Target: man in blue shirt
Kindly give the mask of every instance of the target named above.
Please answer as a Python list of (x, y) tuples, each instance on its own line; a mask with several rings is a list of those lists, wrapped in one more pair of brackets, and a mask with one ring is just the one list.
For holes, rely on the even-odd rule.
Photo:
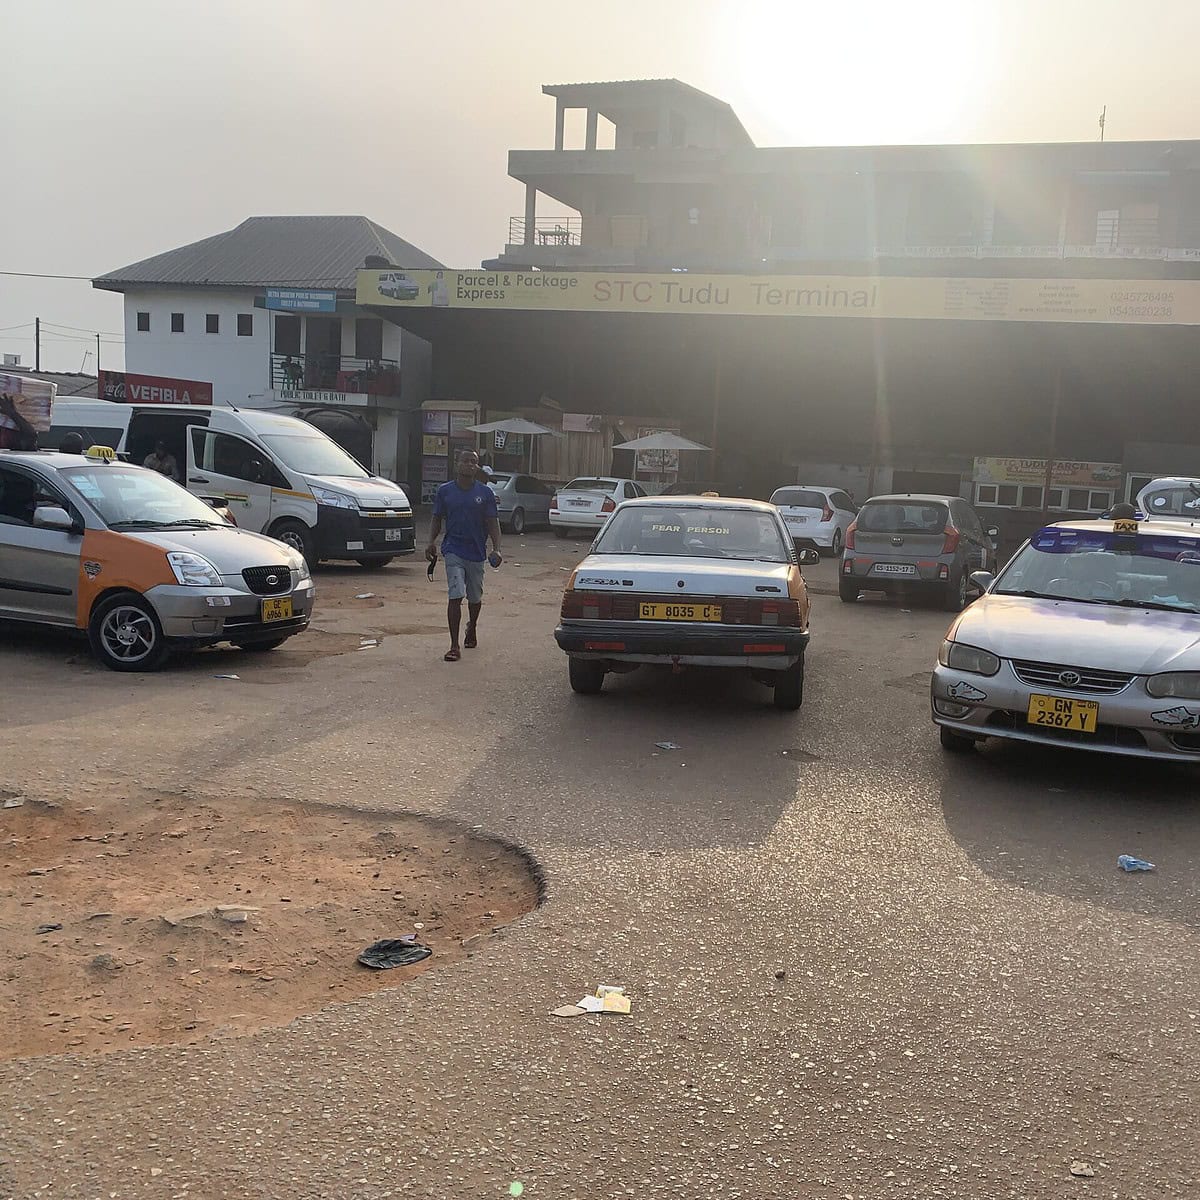
[(461, 657), (459, 642), (462, 598), (468, 600), (468, 622), (463, 645), (467, 648), (477, 647), (477, 626), (482, 603), (486, 540), (490, 536), (494, 552), (492, 560), (494, 567), (500, 564), (500, 531), (495, 493), (477, 479), (480, 469), (478, 454), (473, 449), (459, 453), (456, 465), (456, 478), (440, 486), (436, 494), (426, 558), (436, 562), (438, 537), (446, 528), (441, 547), (448, 587), (447, 614), (451, 645), (443, 660), (456, 663)]

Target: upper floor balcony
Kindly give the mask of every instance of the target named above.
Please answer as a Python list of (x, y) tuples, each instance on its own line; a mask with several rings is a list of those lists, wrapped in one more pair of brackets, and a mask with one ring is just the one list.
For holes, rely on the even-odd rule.
[(393, 398), (400, 396), (401, 374), (398, 361), (384, 359), (369, 359), (326, 352), (322, 353), (272, 353), (270, 387), (276, 390), (300, 391), (304, 390), (362, 394)]

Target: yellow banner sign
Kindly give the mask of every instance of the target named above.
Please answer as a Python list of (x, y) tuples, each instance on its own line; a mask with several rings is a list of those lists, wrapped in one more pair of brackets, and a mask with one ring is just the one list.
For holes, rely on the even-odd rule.
[(361, 306), (485, 310), (531, 310), (879, 318), (1180, 325), (1200, 325), (1200, 280), (1137, 280), (766, 275), (648, 274), (606, 272), (410, 270), (359, 270), (356, 299)]
[[(1045, 459), (1029, 458), (977, 457), (974, 461), (973, 479), (977, 483), (1042, 485), (1045, 480), (1047, 463)], [(1054, 460), (1051, 479), (1052, 485), (1080, 488), (1113, 488), (1122, 475), (1121, 463)]]

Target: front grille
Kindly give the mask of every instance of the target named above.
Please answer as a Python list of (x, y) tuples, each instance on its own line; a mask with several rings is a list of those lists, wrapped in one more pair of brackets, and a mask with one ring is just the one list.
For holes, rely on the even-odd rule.
[[(1014, 672), (1021, 681), (1029, 685), (1085, 694), (1110, 695), (1119, 693), (1131, 683), (1133, 675), (1081, 667), (1014, 660), (1012, 664)], [(1079, 680), (1068, 683), (1061, 680), (1062, 673), (1073, 673)]]
[(260, 566), (247, 568), (242, 571), (242, 576), (248, 588), (257, 595), (268, 596), (287, 593), (291, 590), (291, 573), (288, 567), (274, 567)]
[(989, 727), (1028, 734), (1039, 739), (1083, 746), (1101, 745), (1117, 748), (1146, 749), (1146, 740), (1140, 731), (1117, 725), (1099, 724), (1095, 733), (1090, 734), (1075, 730), (1060, 729), (1029, 724), (1024, 713), (1011, 710), (997, 710), (990, 715), (987, 722)]
[(307, 614), (301, 614), (288, 619), (271, 622), (264, 622), (257, 616), (235, 616), (226, 619), (222, 625), (226, 632), (243, 631), (262, 632), (277, 631), (281, 633), (302, 628), (307, 624), (308, 618)]

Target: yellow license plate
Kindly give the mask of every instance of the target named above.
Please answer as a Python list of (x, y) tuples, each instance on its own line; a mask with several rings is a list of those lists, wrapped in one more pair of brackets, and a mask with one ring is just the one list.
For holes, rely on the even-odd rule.
[(1079, 700), (1040, 694), (1035, 694), (1030, 697), (1027, 713), (1027, 722), (1038, 726), (1089, 733), (1096, 732), (1100, 703), (1089, 700)]
[(286, 620), (293, 617), (292, 597), (277, 598), (267, 599), (262, 600), (262, 619), (264, 623)]
[(719, 605), (671, 604), (663, 603), (641, 603), (640, 608), (640, 618), (651, 620), (698, 622), (720, 622), (723, 608)]

